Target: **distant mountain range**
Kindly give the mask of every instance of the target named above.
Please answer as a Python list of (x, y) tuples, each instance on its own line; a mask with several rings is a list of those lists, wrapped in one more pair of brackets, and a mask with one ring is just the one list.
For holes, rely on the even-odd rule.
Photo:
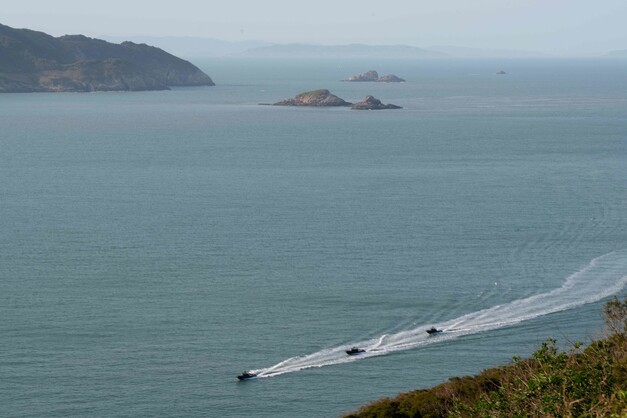
[(548, 55), (533, 51), (527, 51), (503, 49), (487, 49), (451, 46), (434, 46), (427, 48), (427, 50), (442, 53), (454, 58), (536, 58), (549, 57)]
[(485, 49), (449, 46), (438, 46), (423, 48), (404, 45), (381, 45), (377, 46), (360, 44), (354, 44), (330, 46), (298, 44), (289, 44), (287, 45), (276, 45), (260, 47), (248, 50), (238, 54), (242, 56), (260, 58), (366, 58), (389, 59), (432, 59), (455, 58), (536, 58), (549, 57), (545, 54), (529, 51), (494, 49)]
[(617, 51), (612, 51), (605, 55), (606, 57), (613, 58), (627, 58), (627, 50), (615, 50)]
[(425, 59), (458, 58), (538, 58), (549, 56), (538, 52), (502, 49), (486, 49), (450, 46), (437, 46), (422, 48), (405, 45), (369, 45), (363, 44), (327, 45), (301, 44), (275, 44), (259, 41), (245, 41), (233, 42), (207, 38), (187, 37), (157, 37), (137, 36), (126, 38), (107, 36), (102, 37), (107, 40), (113, 42), (121, 42), (125, 40), (131, 40), (137, 43), (145, 43), (157, 46), (173, 54), (189, 58), (214, 57), (282, 58), (312, 59), (321, 58), (339, 59), (343, 58), (354, 59), (364, 58), (385, 59)]
[(335, 59), (344, 58), (349, 58), (353, 59), (362, 58), (393, 59), (425, 59), (444, 58), (448, 55), (443, 53), (405, 45), (386, 45), (378, 46), (359, 44), (339, 45), (331, 46), (299, 44), (287, 44), (285, 45), (277, 45), (267, 46), (250, 49), (239, 54), (241, 56), (259, 58), (331, 58)]
[(24, 29), (16, 29), (0, 24), (0, 92), (58, 92), (142, 90), (160, 90), (167, 89), (171, 86), (186, 86), (215, 85), (210, 77), (193, 65), (158, 48), (130, 42), (115, 44), (79, 35), (68, 35), (56, 38), (41, 32)]
[(272, 43), (259, 41), (240, 41), (234, 42), (208, 38), (188, 37), (166, 37), (140, 36), (122, 37), (105, 35), (101, 37), (110, 42), (119, 43), (130, 40), (136, 43), (144, 43), (157, 46), (162, 49), (175, 55), (189, 58), (202, 57), (218, 57), (239, 54), (245, 51), (256, 48), (273, 45)]
[[(354, 59), (364, 58), (383, 59), (499, 59), (555, 58), (559, 56), (533, 51), (506, 49), (473, 48), (447, 45), (443, 46), (431, 46), (422, 48), (408, 45), (367, 45), (358, 43), (339, 45), (291, 44), (279, 44), (253, 40), (243, 41), (226, 41), (208, 38), (190, 37), (166, 37), (132, 36), (127, 38), (108, 36), (101, 37), (111, 42), (120, 42), (128, 40), (138, 43), (144, 43), (157, 46), (175, 55), (190, 58), (232, 57), (249, 58), (290, 58), (311, 59), (324, 58), (339, 59), (343, 58)], [(605, 55), (597, 55), (597, 57), (623, 57), (626, 51), (614, 51)], [(584, 56), (595, 57), (588, 54)]]

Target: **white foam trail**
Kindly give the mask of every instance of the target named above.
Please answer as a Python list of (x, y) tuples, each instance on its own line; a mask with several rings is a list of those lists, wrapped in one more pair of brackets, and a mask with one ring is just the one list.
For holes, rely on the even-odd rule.
[(376, 349), (380, 347), (383, 343), (384, 340), (387, 336), (387, 334), (385, 334), (381, 336), (377, 342), (371, 349)]
[[(255, 371), (261, 377), (270, 377), (306, 369), (344, 363), (366, 358), (414, 348), (466, 335), (513, 325), (520, 322), (594, 302), (621, 291), (627, 283), (627, 248), (595, 258), (584, 268), (568, 277), (561, 287), (548, 292), (467, 314), (436, 326), (447, 331), (436, 338), (429, 338), (425, 331), (428, 326), (423, 325), (404, 331), (392, 334), (386, 334), (370, 340), (351, 343), (342, 346), (327, 348), (311, 354), (287, 359), (273, 366)], [(367, 349), (366, 353), (354, 356), (347, 356), (344, 350), (353, 345)]]

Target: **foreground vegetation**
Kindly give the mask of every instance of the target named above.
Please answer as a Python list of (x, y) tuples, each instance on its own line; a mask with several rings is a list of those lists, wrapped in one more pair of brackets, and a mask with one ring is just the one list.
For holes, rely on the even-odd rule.
[(581, 343), (574, 343), (568, 353), (558, 350), (555, 339), (546, 340), (530, 359), (515, 358), (510, 365), (486, 370), (474, 377), (452, 378), (448, 381), (433, 388), (401, 394), (395, 398), (386, 398), (365, 406), (355, 413), (349, 414), (346, 418), (373, 417), (536, 417), (627, 417), (627, 297), (622, 301), (615, 299), (607, 303), (604, 308), (607, 330), (605, 338), (592, 342), (585, 350)]

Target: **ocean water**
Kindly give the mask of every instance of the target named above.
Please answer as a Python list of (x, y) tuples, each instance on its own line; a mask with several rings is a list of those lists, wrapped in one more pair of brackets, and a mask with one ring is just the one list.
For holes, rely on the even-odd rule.
[[(451, 376), (472, 374), (530, 353), (548, 336), (563, 341), (587, 341), (602, 334), (602, 304), (613, 296), (624, 297), (627, 280), (627, 61), (557, 60), (378, 62), (283, 62), (234, 60), (196, 61), (218, 84), (210, 88), (183, 88), (165, 92), (71, 94), (0, 94), (0, 417), (190, 416), (201, 417), (338, 416), (374, 399), (440, 383)], [(258, 106), (317, 88), (327, 88), (349, 102), (370, 95), (405, 108), (397, 111), (361, 112), (351, 110)], [(345, 83), (339, 80), (371, 68), (408, 79), (404, 84)], [(235, 376), (245, 369), (255, 369), (262, 378), (239, 383)], [(343, 351), (354, 344), (369, 350), (364, 356), (348, 357)], [(448, 331), (432, 338), (423, 331), (433, 325)]]

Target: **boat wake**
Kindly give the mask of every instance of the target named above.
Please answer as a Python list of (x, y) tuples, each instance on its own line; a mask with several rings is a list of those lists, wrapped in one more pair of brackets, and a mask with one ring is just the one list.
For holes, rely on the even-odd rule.
[[(401, 332), (386, 334), (370, 340), (355, 342), (349, 342), (341, 346), (328, 348), (307, 355), (289, 358), (270, 367), (254, 370), (258, 377), (270, 377), (302, 370), (356, 361), (366, 358), (415, 348), (467, 335), (509, 326), (542, 316), (574, 308), (586, 304), (595, 302), (613, 294), (620, 292), (627, 283), (627, 248), (595, 258), (586, 266), (566, 279), (562, 286), (551, 291), (464, 315), (436, 325), (445, 331), (436, 338), (430, 337), (425, 331), (429, 325), (423, 325)], [(356, 346), (368, 350), (360, 356), (347, 356), (345, 351), (347, 346)]]

